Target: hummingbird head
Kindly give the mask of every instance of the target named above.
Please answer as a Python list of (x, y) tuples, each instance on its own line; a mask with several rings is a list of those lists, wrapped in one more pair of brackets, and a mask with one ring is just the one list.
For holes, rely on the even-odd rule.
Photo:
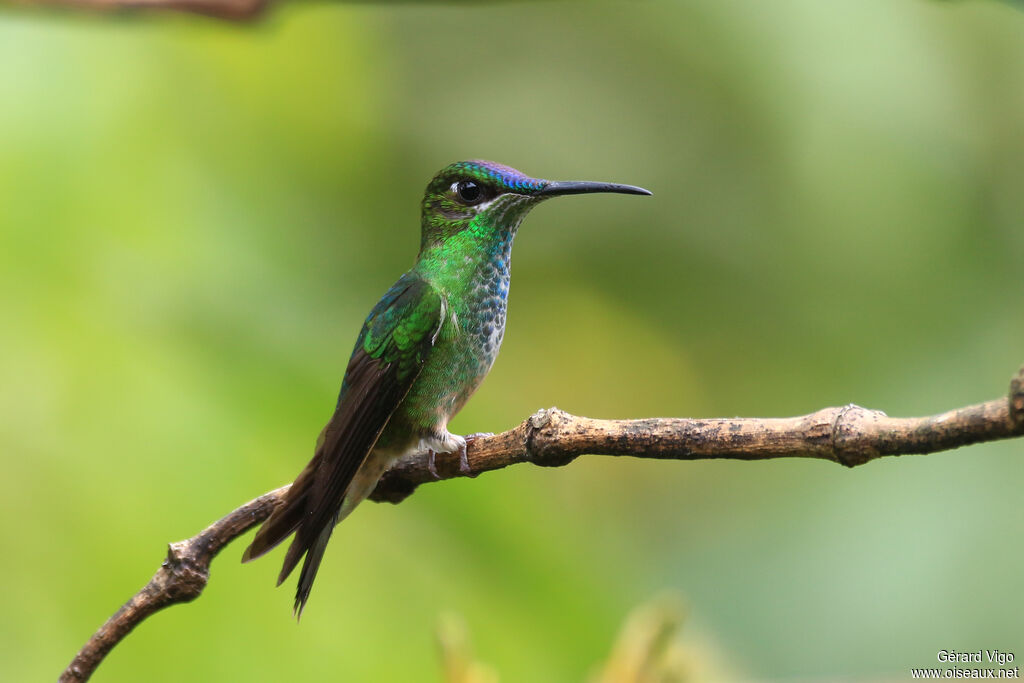
[(545, 199), (560, 195), (607, 192), (646, 195), (652, 194), (645, 189), (628, 185), (580, 181), (559, 182), (530, 177), (513, 168), (490, 161), (474, 160), (453, 163), (438, 172), (427, 186), (422, 207), (422, 247), (443, 242), (450, 237), (468, 230), (480, 233), (481, 237), (499, 238), (513, 234), (531, 208)]

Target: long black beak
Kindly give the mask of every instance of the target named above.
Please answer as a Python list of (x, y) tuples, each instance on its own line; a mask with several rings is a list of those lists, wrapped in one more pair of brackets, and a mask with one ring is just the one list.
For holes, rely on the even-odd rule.
[(581, 181), (553, 181), (546, 185), (533, 196), (545, 197), (564, 195), (594, 193), (616, 193), (640, 195), (652, 195), (651, 191), (635, 186), (621, 184)]

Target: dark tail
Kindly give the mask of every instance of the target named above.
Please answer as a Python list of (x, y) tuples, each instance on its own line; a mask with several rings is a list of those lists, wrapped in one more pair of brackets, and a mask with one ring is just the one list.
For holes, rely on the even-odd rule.
[[(286, 494), (282, 503), (263, 524), (242, 556), (242, 561), (247, 562), (262, 556), (278, 545), (298, 529), (306, 513), (308, 500), (316, 471), (319, 465), (320, 457), (318, 452), (296, 479)], [(282, 581), (286, 578), (291, 568), (280, 576)]]
[(334, 517), (324, 529), (312, 530), (304, 528), (302, 524), (307, 514), (310, 495), (316, 472), (321, 460), (318, 452), (291, 486), (281, 505), (262, 526), (242, 556), (242, 561), (247, 562), (266, 554), (294, 533), (294, 537), (290, 545), (277, 581), (278, 587), (284, 582), (297, 565), (300, 559), (305, 555), (296, 594), (295, 607), (296, 616), (300, 616), (309, 595), (315, 577), (334, 526)]
[[(293, 610), (297, 619), (301, 617), (302, 612), (307, 601), (316, 575), (335, 524), (332, 518), (332, 523), (322, 529), (313, 542), (307, 546), (304, 544), (300, 546), (300, 535), (296, 535), (289, 550), (285, 565), (279, 578), (278, 586), (288, 574), (294, 567), (299, 557), (305, 552), (305, 559), (300, 573)], [(288, 564), (294, 552), (295, 559)]]

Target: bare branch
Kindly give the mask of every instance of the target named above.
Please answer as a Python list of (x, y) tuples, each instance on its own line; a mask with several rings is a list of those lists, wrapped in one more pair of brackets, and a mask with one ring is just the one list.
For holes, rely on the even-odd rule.
[[(242, 22), (257, 19), (273, 4), (278, 4), (273, 0), (0, 0), (0, 4), (25, 7), (66, 9), (102, 13), (178, 12), (197, 14), (227, 21)], [(499, 2), (509, 2), (514, 0), (462, 0), (466, 4), (493, 4)], [(334, 0), (340, 4), (365, 4), (374, 0)], [(397, 0), (376, 0), (378, 4), (392, 4)], [(432, 0), (439, 4), (446, 0)], [(420, 4), (431, 1), (420, 0)]]
[(60, 677), (60, 683), (86, 681), (110, 651), (141, 622), (154, 613), (173, 604), (191, 601), (201, 594), (209, 578), (209, 567), (212, 560), (226, 545), (250, 528), (267, 519), (290, 485), (267, 493), (245, 504), (192, 538), (169, 545), (166, 559), (151, 580), (113, 615), (89, 640)]
[[(280, 4), (280, 0), (13, 0), (0, 0), (0, 5), (5, 4), (15, 6), (43, 8), (58, 8), (105, 13), (129, 13), (170, 11), (197, 14), (227, 21), (240, 22), (250, 21), (259, 18), (274, 4)], [(526, 0), (461, 0), (465, 4), (479, 4), (505, 2), (521, 2)], [(1019, 10), (1024, 8), (1024, 0), (1000, 0), (1004, 3)], [(372, 3), (374, 0), (334, 0), (339, 3)], [(376, 0), (377, 4), (391, 4), (399, 0)], [(447, 0), (433, 0), (440, 3)], [(430, 0), (420, 0), (421, 4)]]
[(34, 8), (56, 8), (108, 13), (116, 12), (122, 13), (145, 11), (174, 11), (198, 14), (229, 21), (245, 21), (257, 18), (269, 4), (269, 0), (0, 0), (0, 4)]
[[(633, 420), (601, 420), (574, 416), (555, 408), (539, 411), (516, 428), (497, 435), (473, 441), (468, 450), (471, 476), (525, 461), (542, 466), (563, 466), (583, 454), (682, 460), (715, 459), (759, 460), (786, 457), (820, 458), (851, 467), (885, 456), (934, 453), (976, 443), (1024, 435), (1024, 367), (1011, 381), (1010, 396), (928, 417), (896, 418), (854, 405), (826, 408), (805, 416), (786, 418), (748, 418), (704, 419), (660, 418)], [(401, 461), (384, 474), (370, 499), (398, 503), (422, 484), (435, 481), (423, 456)], [(436, 467), (441, 479), (463, 476), (459, 471), (457, 454), (437, 455)]]
[[(853, 467), (884, 456), (933, 453), (967, 445), (1024, 435), (1024, 366), (1011, 381), (1009, 396), (928, 417), (894, 418), (855, 405), (827, 408), (801, 417), (777, 418), (599, 420), (574, 416), (555, 408), (542, 410), (507, 432), (471, 440), (468, 449), (470, 476), (524, 462), (550, 467), (564, 466), (583, 454), (681, 460), (718, 459), (759, 460), (786, 457), (818, 458)], [(283, 498), (287, 485), (246, 503), (193, 538), (170, 545), (166, 560), (148, 584), (107, 621), (90, 639), (61, 676), (61, 682), (86, 681), (107, 653), (139, 623), (164, 607), (198, 598), (208, 581), (210, 563), (219, 551), (247, 530), (265, 521)], [(399, 461), (381, 479), (370, 499), (398, 504), (422, 484), (461, 476), (457, 453), (436, 456), (437, 479), (430, 473), (425, 454)]]

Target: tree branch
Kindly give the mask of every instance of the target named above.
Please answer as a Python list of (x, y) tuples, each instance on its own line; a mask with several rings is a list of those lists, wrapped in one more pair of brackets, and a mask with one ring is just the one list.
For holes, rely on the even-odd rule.
[[(884, 456), (933, 453), (967, 445), (1024, 435), (1024, 366), (1011, 381), (1009, 396), (928, 417), (896, 418), (854, 405), (826, 408), (805, 416), (786, 418), (679, 419), (603, 420), (574, 416), (555, 408), (540, 411), (509, 431), (472, 440), (467, 450), (471, 476), (523, 462), (549, 467), (564, 466), (583, 454), (682, 460), (713, 459), (759, 460), (786, 457), (818, 458), (853, 467)], [(193, 538), (169, 545), (168, 556), (152, 579), (93, 635), (61, 676), (60, 682), (86, 681), (110, 650), (147, 617), (169, 605), (198, 598), (208, 581), (210, 562), (224, 547), (247, 530), (265, 521), (283, 498), (287, 485), (246, 503)], [(424, 453), (401, 460), (384, 474), (370, 498), (376, 501), (401, 502), (421, 484), (462, 476), (456, 453), (436, 456), (437, 479), (431, 473)]]
[[(280, 4), (280, 0), (0, 0), (0, 4), (27, 7), (72, 9), (103, 13), (128, 13), (170, 11), (196, 14), (227, 21), (240, 22), (251, 21), (259, 18), (274, 4)], [(476, 4), (521, 1), (525, 0), (461, 0), (465, 4)], [(1000, 0), (1004, 3), (1019, 10), (1024, 8), (1024, 0)], [(334, 0), (343, 3), (373, 4), (373, 0)], [(392, 4), (398, 0), (376, 0), (378, 4)], [(434, 0), (441, 3), (445, 0)]]
[(30, 8), (51, 8), (79, 10), (97, 13), (136, 13), (142, 11), (173, 11), (197, 14), (228, 21), (240, 22), (253, 20), (261, 16), (271, 0), (0, 0), (0, 4), (5, 4)]
[(169, 544), (167, 556), (160, 568), (145, 586), (116, 612), (90, 639), (59, 678), (61, 682), (86, 681), (110, 651), (141, 622), (156, 612), (168, 606), (193, 600), (201, 594), (208, 581), (210, 562), (226, 545), (252, 527), (267, 519), (280, 501), (290, 484), (263, 495), (243, 505), (190, 539)]
[[(98, 13), (132, 13), (170, 11), (196, 14), (227, 21), (238, 22), (252, 21), (259, 18), (274, 4), (283, 4), (276, 0), (0, 0), (0, 4), (25, 7), (70, 9)], [(395, 0), (346, 0), (334, 0), (340, 4), (395, 4)], [(524, 0), (462, 0), (462, 4), (478, 4), (518, 1)], [(431, 0), (440, 4), (446, 0)], [(420, 5), (430, 0), (420, 0)]]

